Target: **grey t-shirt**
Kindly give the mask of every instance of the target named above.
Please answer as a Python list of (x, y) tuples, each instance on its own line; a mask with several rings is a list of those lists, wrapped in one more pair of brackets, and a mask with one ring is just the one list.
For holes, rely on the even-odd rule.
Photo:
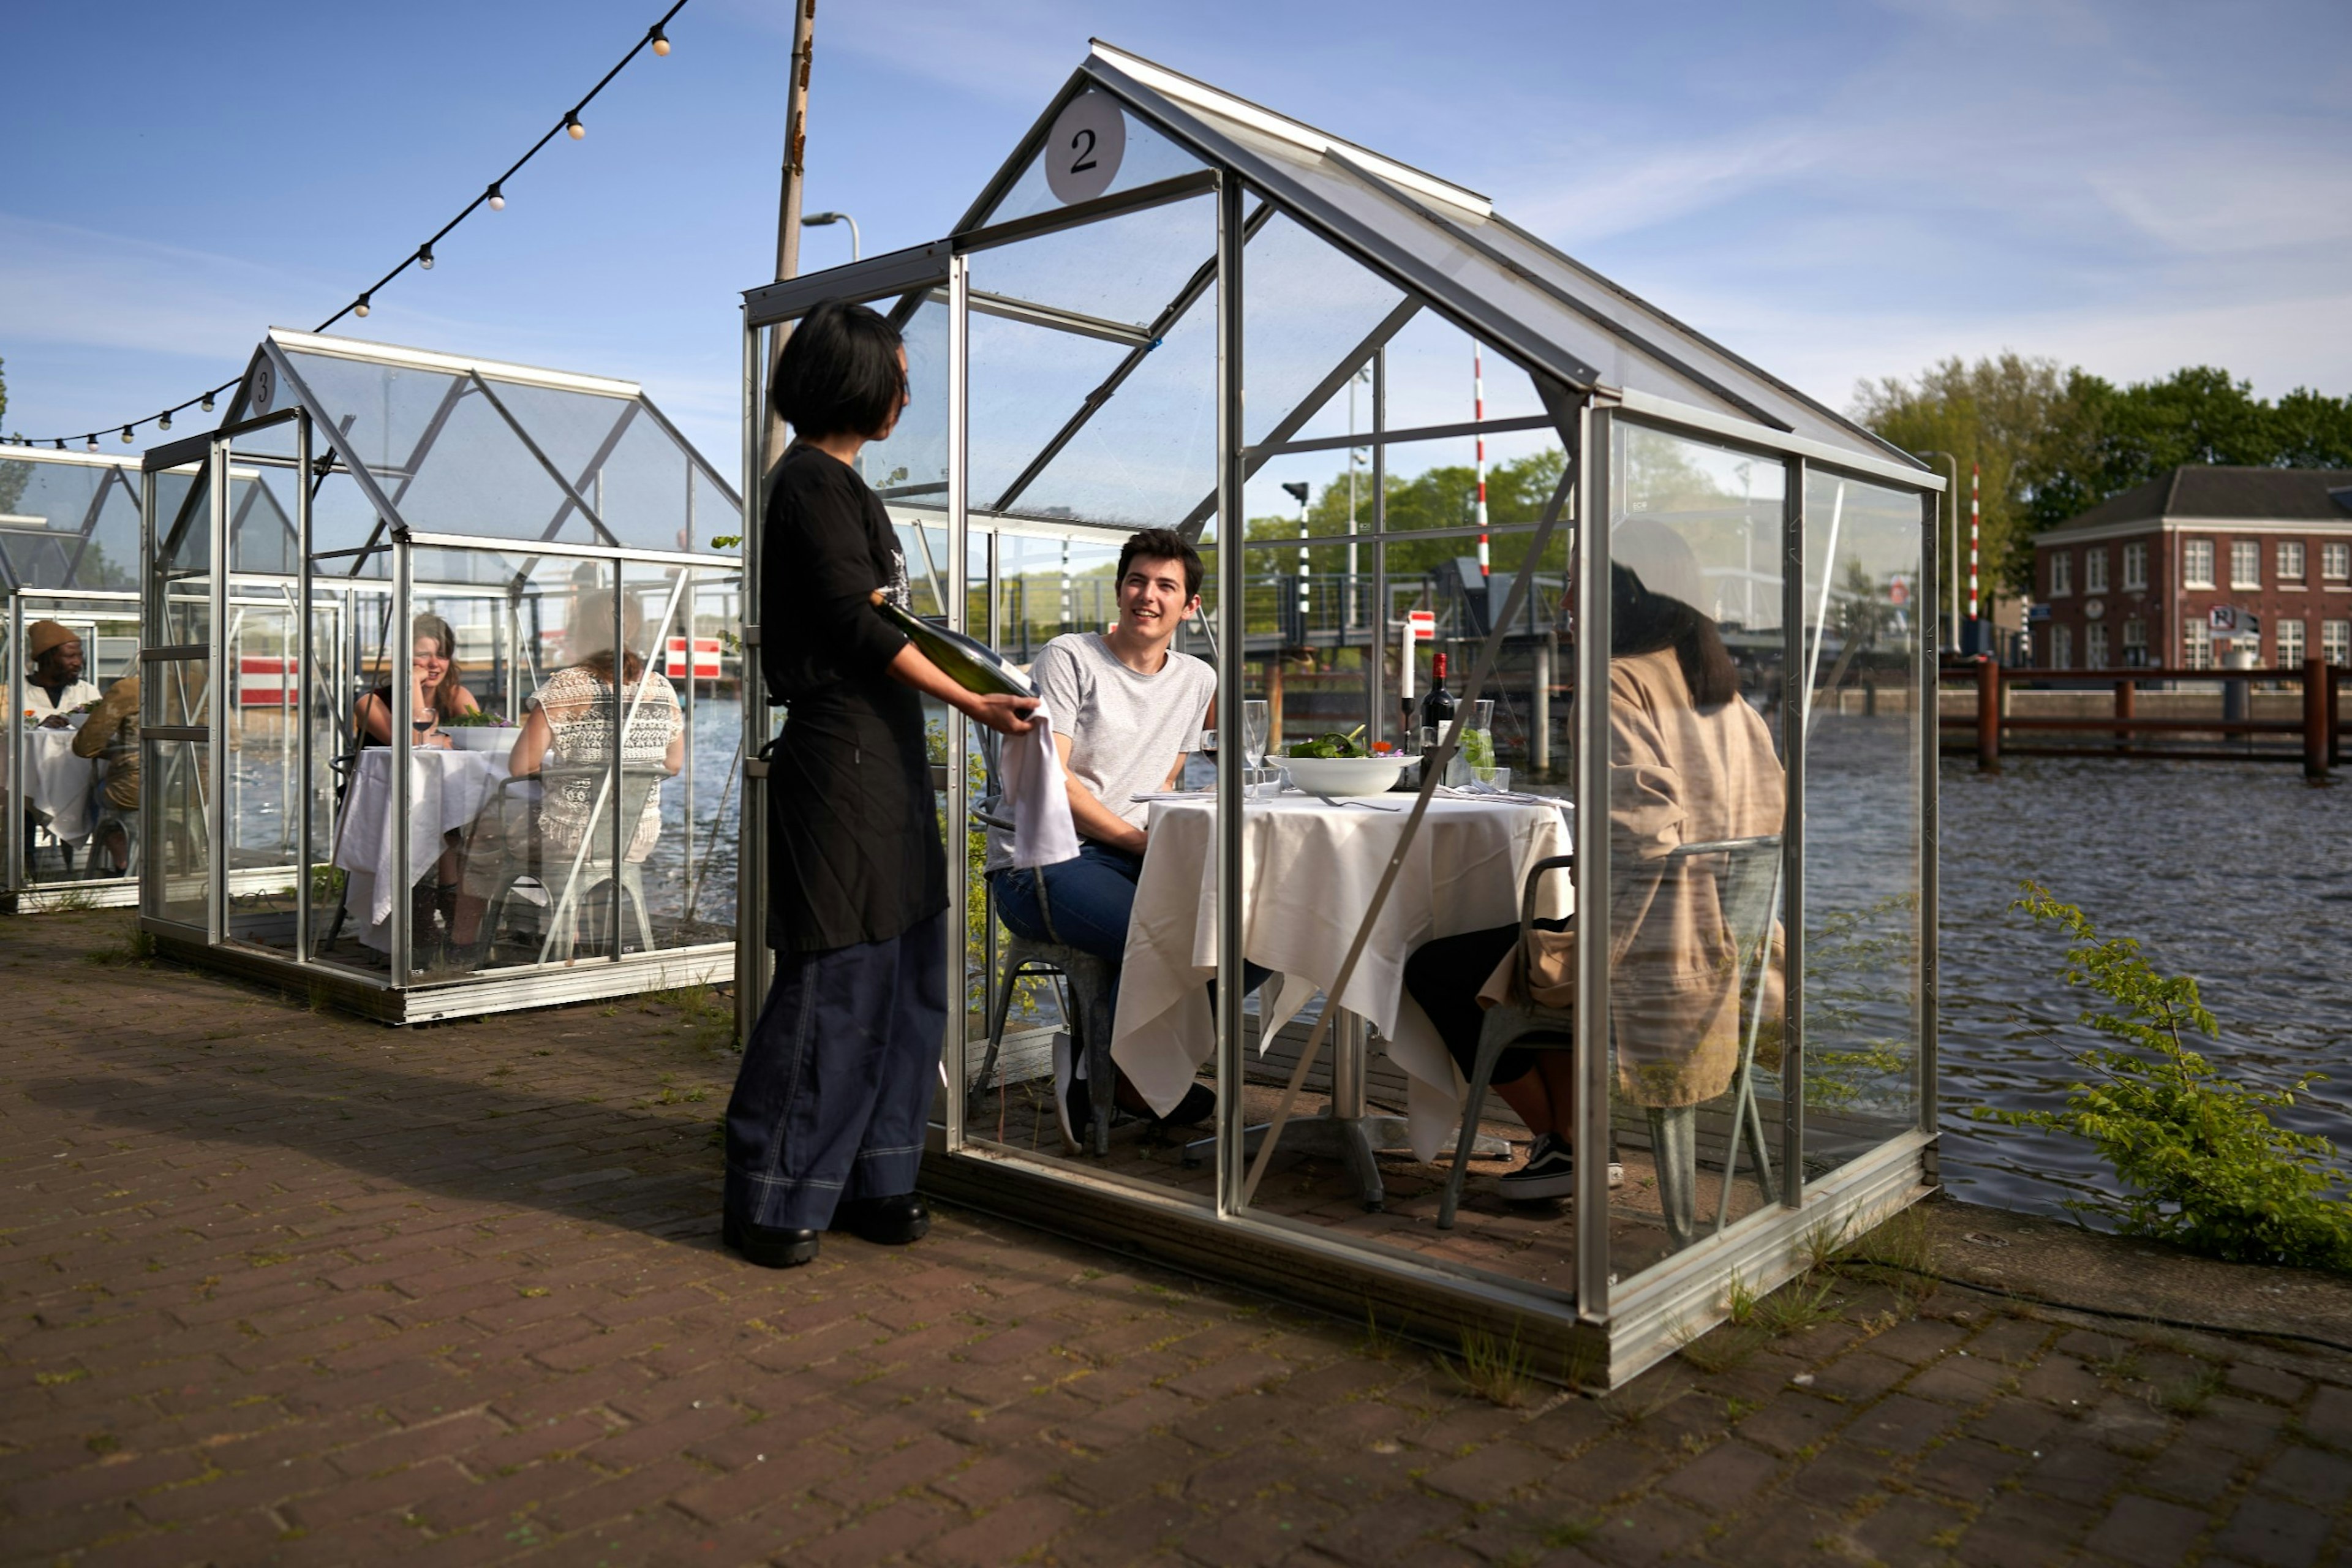
[[(1052, 715), (1055, 734), (1071, 738), (1068, 768), (1073, 776), (1114, 813), (1139, 828), (1148, 823), (1149, 806), (1131, 796), (1163, 788), (1181, 756), (1194, 747), (1215, 690), (1215, 674), (1209, 663), (1171, 649), (1158, 672), (1140, 674), (1118, 661), (1098, 633), (1059, 636), (1045, 646), (1033, 665), (1033, 678)], [(1011, 835), (991, 830), (986, 869), (994, 870), (1011, 865)]]

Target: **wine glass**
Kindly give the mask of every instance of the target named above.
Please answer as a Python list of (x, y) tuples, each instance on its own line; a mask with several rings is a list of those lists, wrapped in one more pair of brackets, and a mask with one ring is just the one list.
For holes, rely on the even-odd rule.
[(1247, 700), (1243, 702), (1243, 735), (1244, 762), (1248, 770), (1244, 778), (1244, 794), (1255, 793), (1270, 735), (1270, 706), (1265, 700)]

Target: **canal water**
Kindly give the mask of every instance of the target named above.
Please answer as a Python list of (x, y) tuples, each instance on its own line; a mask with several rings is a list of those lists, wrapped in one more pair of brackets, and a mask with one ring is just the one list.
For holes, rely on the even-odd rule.
[(2085, 1076), (2073, 1058), (2102, 1037), (2075, 1020), (2095, 997), (2061, 981), (2064, 941), (2008, 907), (2029, 877), (2084, 910), (2103, 936), (2134, 936), (2159, 973), (2193, 974), (2221, 1036), (2192, 1045), (2229, 1075), (2278, 1088), (2310, 1071), (2330, 1075), (2280, 1121), (2352, 1147), (2352, 782), (2314, 790), (2291, 765), (2012, 758), (2000, 775), (1979, 775), (1971, 760), (1946, 763), (1941, 775), (1943, 1176), (1958, 1197), (2006, 1208), (2055, 1214), (2064, 1200), (2114, 1185), (2091, 1144), (2070, 1136), (1974, 1121), (1972, 1109), (2058, 1109), (2065, 1084)]

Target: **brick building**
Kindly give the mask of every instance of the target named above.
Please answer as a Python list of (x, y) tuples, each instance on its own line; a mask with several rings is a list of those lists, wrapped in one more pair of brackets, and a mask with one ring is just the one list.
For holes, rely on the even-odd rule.
[(2352, 471), (2184, 466), (2035, 536), (2035, 601), (2049, 611), (2034, 626), (2034, 665), (2044, 668), (2214, 668), (2224, 638), (2213, 630), (2211, 610), (2225, 605), (2259, 618), (2258, 665), (2296, 667), (2311, 655), (2352, 667)]

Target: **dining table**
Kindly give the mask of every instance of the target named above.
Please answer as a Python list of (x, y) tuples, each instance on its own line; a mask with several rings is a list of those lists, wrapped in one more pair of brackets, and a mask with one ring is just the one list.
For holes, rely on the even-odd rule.
[[(88, 838), (94, 824), (95, 761), (75, 755), (70, 746), (86, 715), (74, 713), (63, 727), (51, 728), (31, 723), (23, 731), (27, 804), (47, 816), (45, 830), (54, 840), (77, 847)], [(0, 748), (0, 782), (6, 778), (5, 748)]]
[(391, 920), (396, 899), (430, 871), (446, 847), (444, 835), (470, 826), (509, 776), (507, 752), (416, 748), (409, 753), (408, 856), (404, 875), (394, 866), (398, 837), (394, 831), (393, 752), (389, 747), (370, 747), (359, 752), (338, 825), (332, 863), (347, 874), (343, 903), (357, 925), (357, 939), (365, 946), (387, 953), (391, 948)]
[[(1242, 955), (1275, 973), (1260, 997), (1259, 1054), (1319, 994), (1340, 1013), (1328, 1035), (1334, 1050), (1332, 1105), (1326, 1120), (1349, 1123), (1350, 1154), (1370, 1208), (1381, 1195), (1370, 1152), (1402, 1146), (1426, 1162), (1450, 1141), (1464, 1109), (1465, 1085), (1435, 1029), (1403, 985), (1407, 958), (1428, 940), (1517, 922), (1526, 876), (1537, 861), (1572, 851), (1572, 806), (1530, 796), (1433, 798), (1347, 984), (1333, 993), (1365, 911), (1411, 817), (1411, 795), (1346, 800), (1290, 794), (1244, 802), (1242, 840)], [(1153, 1110), (1164, 1114), (1181, 1101), (1215, 1047), (1209, 984), (1217, 973), (1217, 812), (1212, 795), (1154, 797), (1124, 956), (1112, 1047), (1113, 1060)], [(1404, 1119), (1371, 1117), (1363, 1102), (1363, 1060), (1373, 1040), (1407, 1080)], [(1572, 909), (1570, 878), (1558, 874), (1538, 884), (1538, 916), (1563, 919)]]

